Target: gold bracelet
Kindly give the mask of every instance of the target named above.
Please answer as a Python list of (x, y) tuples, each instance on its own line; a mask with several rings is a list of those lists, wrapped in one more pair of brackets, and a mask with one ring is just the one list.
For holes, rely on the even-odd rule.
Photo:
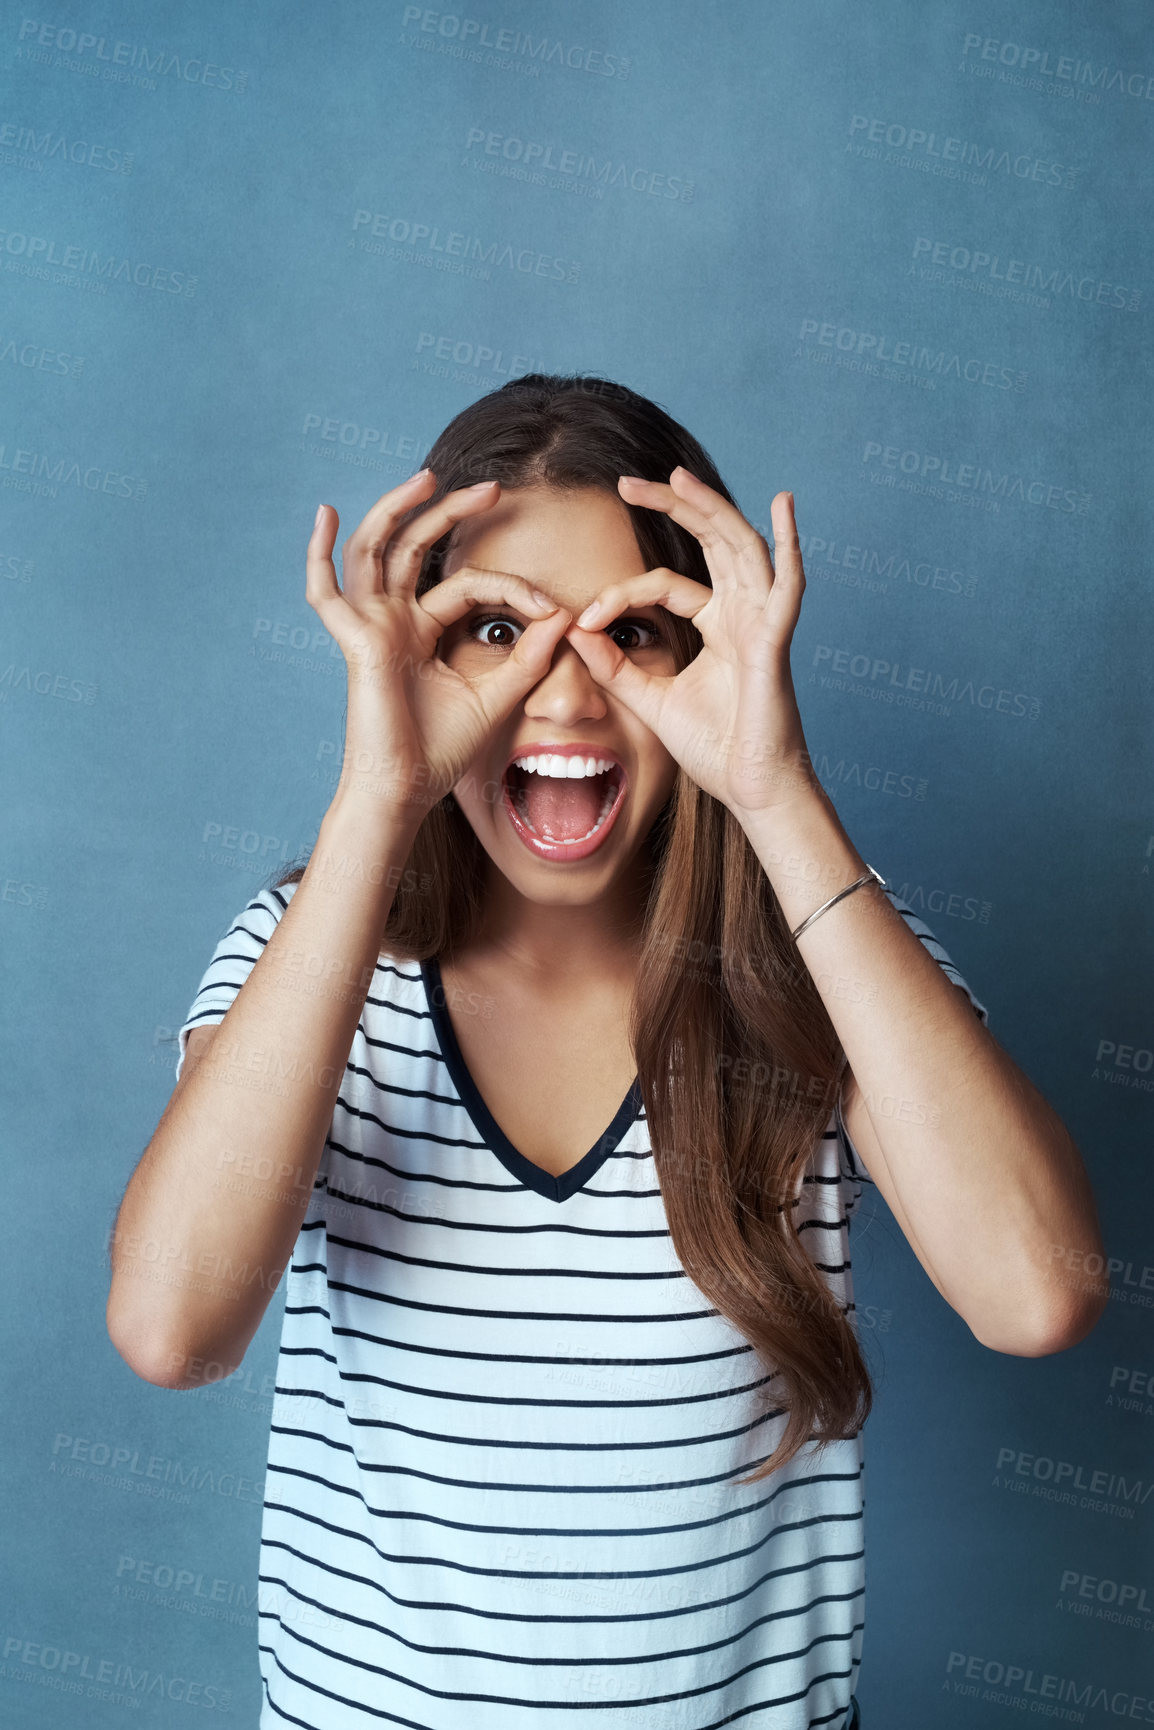
[(873, 880), (884, 888), (886, 882), (875, 869), (867, 864), (866, 874), (844, 889), (836, 894), (809, 916), (790, 936), (795, 940), (823, 913), (853, 891)]

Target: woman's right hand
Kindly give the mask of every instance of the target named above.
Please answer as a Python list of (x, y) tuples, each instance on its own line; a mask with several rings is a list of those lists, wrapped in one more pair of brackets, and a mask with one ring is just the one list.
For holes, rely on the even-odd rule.
[[(419, 601), (414, 593), (425, 553), (459, 520), (479, 514), (501, 496), (499, 482), (451, 491), (396, 532), (398, 521), (434, 490), (436, 477), (427, 472), (382, 495), (342, 546), (342, 593), (332, 559), (339, 520), (335, 507), (321, 505), (308, 545), (306, 599), (343, 651), (348, 673), (348, 701), (344, 758), (338, 791), (413, 827), (461, 778), (493, 730), (548, 670), (554, 648), (572, 619), (569, 611), (538, 600), (525, 580), (472, 570), (445, 580)], [(513, 607), (530, 621), (514, 647), (481, 676), (467, 681), (435, 654), (442, 630), (477, 603)], [(424, 603), (437, 593), (436, 614)]]

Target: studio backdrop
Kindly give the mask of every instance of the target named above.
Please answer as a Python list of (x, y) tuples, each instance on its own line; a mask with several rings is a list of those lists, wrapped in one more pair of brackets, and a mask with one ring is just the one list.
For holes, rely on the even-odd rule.
[[(5, 958), (4, 1562), (0, 1718), (12, 1730), (257, 1721), (257, 1550), (283, 1283), (240, 1370), (195, 1392), (168, 1391), (135, 1377), (107, 1338), (108, 1240), (119, 1199), (174, 1087), (175, 1036), (218, 939), (255, 892), (309, 853), (342, 763), (345, 661), (304, 599), (304, 552), (319, 502), (336, 506), (344, 539), (378, 496), (419, 469), (437, 432), (470, 401), (529, 370), (604, 376), (652, 397), (703, 441), (748, 519), (770, 538), (770, 498), (793, 490), (808, 582), (792, 655), (810, 752), (853, 842), (942, 942), (989, 1012), (991, 1030), (1071, 1128), (1096, 1189), (1112, 1289), (1103, 1319), (1075, 1349), (1033, 1360), (985, 1350), (932, 1286), (877, 1192), (869, 1188), (851, 1229), (856, 1302), (877, 1402), (866, 1430), (867, 1586), (860, 1702), (868, 1730), (973, 1730), (1038, 1721), (1154, 1723), (1154, 1016), (1151, 1012), (1150, 353), (1154, 17), (1146, 4), (735, 0), (477, 0), (456, 11), (393, 1), (23, 0), (2, 8), (0, 418), (3, 794), (0, 918)], [(1096, 1271), (1055, 1242), (1052, 1278), (1073, 1285)]]

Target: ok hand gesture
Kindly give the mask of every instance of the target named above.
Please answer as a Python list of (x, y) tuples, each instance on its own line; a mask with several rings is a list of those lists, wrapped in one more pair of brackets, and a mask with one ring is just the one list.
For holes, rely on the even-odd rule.
[[(712, 588), (663, 567), (610, 585), (565, 633), (598, 681), (638, 717), (696, 782), (741, 819), (811, 794), (819, 785), (810, 764), (792, 680), (789, 651), (805, 585), (791, 493), (777, 493), (771, 504), (776, 570), (766, 542), (731, 503), (680, 466), (667, 484), (621, 477), (618, 488), (628, 503), (665, 512), (699, 539), (713, 583)], [(658, 605), (693, 622), (704, 643), (696, 658), (675, 677), (648, 674), (608, 638), (605, 627), (629, 606)]]

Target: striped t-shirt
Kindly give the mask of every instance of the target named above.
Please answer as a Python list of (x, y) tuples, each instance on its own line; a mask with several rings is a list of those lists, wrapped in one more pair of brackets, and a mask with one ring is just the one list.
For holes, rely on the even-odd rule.
[[(767, 1457), (785, 1429), (771, 1382), (749, 1344), (688, 1279), (672, 1247), (636, 1080), (598, 1144), (559, 1178), (520, 1155), (493, 1119), (463, 1063), (436, 963), (399, 962), (381, 954), (353, 1041), (308, 1209), (289, 1266), (265, 1479), (258, 1594), (263, 1730), (375, 1730), (386, 1724), (442, 1730), (710, 1730), (731, 1724), (758, 1730), (842, 1730), (858, 1674), (864, 1617), (863, 1462), (860, 1432), (815, 1456), (813, 1442), (771, 1478), (738, 1488), (730, 1481)], [(799, 1195), (801, 1238), (844, 1309), (853, 1314), (848, 1222), (868, 1177), (835, 1110), (816, 1145)], [(296, 889), (290, 884), (256, 893), (219, 942), (179, 1034), (178, 1076), (191, 1027), (221, 1021)], [(926, 925), (888, 890), (913, 932), (988, 1018)]]

